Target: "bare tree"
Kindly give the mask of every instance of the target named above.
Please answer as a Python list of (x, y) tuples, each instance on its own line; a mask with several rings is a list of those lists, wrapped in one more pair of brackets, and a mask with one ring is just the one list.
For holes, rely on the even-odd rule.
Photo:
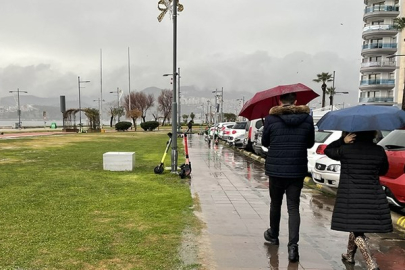
[(172, 111), (172, 91), (170, 90), (162, 90), (161, 93), (158, 98), (158, 109), (163, 115), (163, 120), (162, 125), (164, 125), (165, 121), (169, 119), (170, 119), (170, 115)]
[[(124, 102), (123, 106), (124, 106), (126, 111), (126, 115), (128, 115), (128, 112), (131, 111), (135, 109), (139, 110), (141, 113), (141, 117), (144, 123), (146, 120), (146, 113), (149, 108), (153, 107), (155, 100), (153, 94), (146, 95), (145, 93), (141, 92), (131, 92), (130, 95), (126, 95), (124, 98)], [(130, 99), (130, 103), (129, 102), (129, 97)], [(129, 109), (129, 103), (130, 107)]]

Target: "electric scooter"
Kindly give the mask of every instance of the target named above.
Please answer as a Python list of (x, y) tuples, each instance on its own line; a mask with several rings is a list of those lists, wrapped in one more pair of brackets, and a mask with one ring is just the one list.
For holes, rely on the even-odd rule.
[(187, 177), (191, 174), (191, 163), (189, 160), (188, 146), (187, 133), (185, 133), (184, 136), (185, 154), (186, 156), (185, 163), (180, 166), (181, 172), (180, 170), (179, 176), (180, 174), (181, 179), (183, 179)]
[(154, 168), (154, 172), (155, 174), (159, 174), (163, 173), (164, 169), (164, 161), (165, 159), (171, 144), (172, 140), (172, 133), (168, 133), (169, 139), (166, 144), (166, 148), (162, 158), (160, 164)]

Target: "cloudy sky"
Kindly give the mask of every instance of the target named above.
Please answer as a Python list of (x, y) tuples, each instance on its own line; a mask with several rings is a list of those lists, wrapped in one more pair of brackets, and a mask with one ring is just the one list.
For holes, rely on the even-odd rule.
[[(303, 83), (320, 92), (320, 84), (312, 82), (318, 73), (336, 71), (335, 91), (350, 91), (351, 95), (338, 95), (335, 102), (345, 101), (351, 103), (358, 98), (362, 21), (364, 2), (349, 0), (301, 0), (279, 1), (249, 0), (179, 0), (185, 6), (178, 18), (177, 61), (181, 71), (181, 85), (195, 86), (197, 90), (209, 92), (223, 86), (225, 95), (232, 92), (232, 97), (240, 99), (239, 93), (253, 93), (282, 84)], [(156, 18), (160, 13), (157, 7), (158, 0), (0, 0), (0, 97), (9, 96), (8, 91), (19, 88), (39, 97), (51, 97), (63, 95), (70, 99), (78, 97), (77, 76), (90, 81), (82, 91), (82, 98), (97, 98), (100, 94), (100, 49), (102, 53), (103, 92), (106, 102), (115, 98), (109, 91), (114, 91), (119, 87), (128, 92), (128, 48), (130, 48), (131, 76), (131, 91), (138, 91), (150, 86), (171, 89), (170, 79), (161, 75), (173, 72), (173, 24), (168, 13), (160, 24)]]

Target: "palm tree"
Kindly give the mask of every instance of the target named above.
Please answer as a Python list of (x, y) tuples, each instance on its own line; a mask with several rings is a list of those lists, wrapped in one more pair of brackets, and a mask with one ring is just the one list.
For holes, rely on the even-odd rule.
[(334, 87), (328, 87), (326, 91), (327, 94), (329, 94), (330, 104), (330, 105), (332, 109), (333, 103), (334, 95), (336, 91), (335, 92), (336, 88)]
[(405, 27), (405, 17), (399, 17), (394, 19), (394, 25), (393, 23), (394, 28), (400, 31), (402, 31)]
[(321, 74), (317, 74), (317, 79), (312, 80), (319, 83), (322, 82), (321, 88), (322, 90), (322, 107), (325, 107), (325, 99), (326, 91), (327, 87), (326, 82), (329, 82), (333, 80), (333, 75), (328, 73), (329, 72), (322, 72)]

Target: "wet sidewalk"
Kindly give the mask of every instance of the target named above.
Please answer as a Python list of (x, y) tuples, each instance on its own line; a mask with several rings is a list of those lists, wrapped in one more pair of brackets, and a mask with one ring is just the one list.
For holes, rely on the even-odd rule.
[[(198, 135), (191, 135), (189, 141), (189, 150), (192, 167), (191, 193), (199, 199), (201, 210), (197, 213), (206, 226), (203, 231), (203, 238), (200, 249), (202, 249), (204, 258), (203, 263), (206, 269), (233, 270), (276, 269), (295, 269), (316, 270), (347, 269), (340, 259), (340, 255), (346, 248), (348, 234), (330, 230), (330, 219), (332, 214), (333, 204), (326, 204), (322, 201), (317, 201), (313, 190), (305, 188), (302, 193), (300, 210), (301, 214), (301, 224), (299, 248), (300, 258), (299, 263), (289, 263), (288, 258), (287, 246), (288, 240), (288, 218), (285, 200), (283, 202), (280, 237), (280, 246), (274, 246), (267, 244), (263, 237), (263, 233), (269, 226), (269, 202), (268, 188), (248, 180), (225, 163), (223, 159), (222, 146), (209, 148), (203, 137)], [(365, 269), (364, 264), (360, 261), (349, 269)]]

